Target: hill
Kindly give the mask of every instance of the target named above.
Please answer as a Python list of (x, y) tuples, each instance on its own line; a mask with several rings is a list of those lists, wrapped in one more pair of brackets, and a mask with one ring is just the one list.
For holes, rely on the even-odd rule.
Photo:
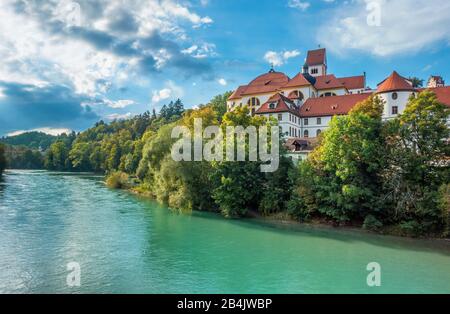
[(23, 146), (32, 149), (40, 150), (44, 151), (48, 149), (53, 143), (62, 136), (55, 136), (51, 135), (41, 132), (34, 131), (32, 132), (28, 132), (21, 134), (13, 136), (4, 137), (0, 139), (0, 143), (3, 143), (7, 145), (14, 146)]

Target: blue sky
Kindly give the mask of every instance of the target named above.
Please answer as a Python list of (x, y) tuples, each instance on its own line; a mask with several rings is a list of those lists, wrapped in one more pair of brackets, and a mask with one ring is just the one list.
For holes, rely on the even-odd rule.
[(181, 98), (187, 108), (206, 103), (214, 96), (247, 83), (255, 77), (269, 70), (271, 64), (291, 77), (300, 71), (307, 51), (320, 45), (328, 50), (329, 72), (339, 76), (359, 75), (366, 71), (371, 88), (395, 70), (405, 76), (417, 76), (426, 80), (431, 74), (450, 79), (449, 59), (450, 55), (450, 2), (415, 0), (194, 0), (189, 1), (165, 0), (75, 0), (2, 0), (0, 7), (0, 135), (36, 129), (51, 133), (57, 133), (67, 129), (79, 131), (86, 129), (99, 119), (108, 120), (127, 117), (160, 107), (171, 100)]

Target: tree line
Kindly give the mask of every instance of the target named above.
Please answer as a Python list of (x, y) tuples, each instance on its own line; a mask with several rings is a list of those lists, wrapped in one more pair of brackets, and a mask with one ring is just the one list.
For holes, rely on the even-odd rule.
[(63, 171), (91, 171), (107, 174), (107, 184), (112, 187), (131, 189), (151, 197), (173, 209), (185, 212), (194, 210), (218, 212), (226, 217), (233, 218), (255, 215), (288, 217), (303, 222), (317, 221), (341, 225), (352, 225), (376, 231), (415, 236), (420, 235), (448, 236), (450, 223), (449, 146), (449, 129), (446, 124), (449, 117), (449, 108), (438, 102), (433, 92), (425, 91), (410, 100), (405, 111), (395, 119), (382, 121), (383, 103), (376, 95), (357, 105), (347, 116), (335, 117), (326, 131), (321, 134), (318, 145), (306, 161), (296, 165), (282, 150), (279, 169), (273, 173), (261, 173), (259, 162), (231, 162), (227, 161), (175, 162), (171, 156), (171, 148), (176, 140), (170, 137), (174, 126), (184, 126), (193, 131), (195, 118), (203, 118), (203, 125), (216, 125), (224, 129), (228, 126), (252, 126), (275, 125), (277, 121), (249, 115), (248, 107), (238, 108), (232, 113), (226, 113), (226, 100), (231, 93), (217, 96), (208, 103), (187, 111), (180, 100), (168, 104), (159, 112), (147, 112), (130, 119), (114, 121), (109, 124), (101, 121), (87, 131), (57, 139), (41, 158), (44, 169)]
[(182, 118), (144, 135), (141, 159), (135, 172), (112, 173), (108, 182), (115, 187), (130, 187), (129, 175), (138, 177), (135, 189), (152, 197), (172, 208), (183, 211), (200, 210), (220, 212), (227, 217), (242, 217), (251, 214), (288, 217), (305, 222), (316, 221), (342, 225), (358, 226), (370, 230), (401, 235), (416, 236), (423, 235), (448, 236), (450, 223), (449, 146), (447, 141), (450, 137), (448, 125), (449, 108), (438, 102), (434, 93), (426, 91), (410, 99), (405, 111), (395, 119), (382, 121), (383, 103), (376, 95), (357, 105), (347, 116), (334, 117), (329, 128), (321, 136), (317, 147), (306, 161), (296, 165), (282, 152), (279, 169), (274, 173), (261, 173), (258, 162), (174, 162), (169, 153), (174, 141), (171, 137), (171, 129), (178, 124), (192, 129), (194, 118), (203, 118), (204, 125), (235, 126), (259, 126), (277, 122), (259, 117), (251, 117), (247, 108), (239, 108), (231, 113), (224, 113), (225, 100), (219, 107), (208, 105), (193, 111), (186, 111)]

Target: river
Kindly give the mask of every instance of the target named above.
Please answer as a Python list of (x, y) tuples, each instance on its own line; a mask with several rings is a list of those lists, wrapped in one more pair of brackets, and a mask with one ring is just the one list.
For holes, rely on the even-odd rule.
[[(153, 202), (122, 191), (111, 190), (105, 187), (101, 177), (87, 174), (71, 174), (40, 171), (7, 171), (0, 183), (0, 293), (270, 293), (450, 293), (450, 243), (442, 241), (418, 240), (374, 235), (359, 232), (301, 226), (275, 226), (252, 220), (227, 220), (213, 214), (196, 212), (191, 215), (177, 214)], [(373, 261), (381, 266), (381, 287), (369, 287), (366, 279), (370, 272), (366, 268)], [(74, 273), (66, 266), (74, 262), (79, 264), (81, 285), (77, 287), (68, 286), (66, 278)]]

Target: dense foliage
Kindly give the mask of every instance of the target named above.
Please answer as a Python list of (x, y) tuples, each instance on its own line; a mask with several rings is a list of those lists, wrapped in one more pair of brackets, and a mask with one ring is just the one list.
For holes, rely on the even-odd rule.
[(40, 151), (28, 148), (24, 146), (5, 146), (4, 150), (5, 152), (4, 154), (7, 167), (10, 169), (42, 169), (44, 166), (44, 156)]
[(4, 145), (0, 143), (0, 175), (1, 175), (6, 167), (5, 149)]
[[(449, 235), (450, 226), (449, 129), (446, 122), (449, 117), (449, 109), (438, 102), (434, 93), (426, 91), (411, 99), (404, 113), (389, 121), (382, 121), (383, 103), (376, 95), (359, 104), (346, 116), (335, 117), (326, 131), (322, 133), (317, 147), (306, 161), (296, 166), (282, 150), (278, 171), (264, 174), (260, 169), (261, 163), (248, 161), (232, 162), (223, 160), (209, 161), (174, 161), (170, 152), (177, 139), (172, 138), (173, 127), (180, 126), (193, 133), (195, 119), (201, 118), (204, 126), (216, 126), (223, 131), (230, 126), (276, 126), (276, 120), (250, 116), (247, 107), (238, 108), (232, 113), (226, 113), (226, 100), (230, 93), (217, 96), (208, 104), (193, 110), (185, 110), (180, 100), (164, 106), (160, 112), (147, 112), (131, 119), (115, 121), (108, 124), (100, 121), (92, 128), (78, 135), (73, 134), (56, 139), (40, 161), (46, 169), (66, 171), (90, 171), (108, 174), (107, 185), (114, 188), (130, 188), (152, 197), (174, 209), (182, 211), (215, 211), (227, 217), (239, 217), (257, 214), (267, 216), (281, 215), (302, 221), (320, 220), (340, 225), (356, 225), (368, 229), (407, 235)], [(28, 156), (20, 163), (33, 165), (32, 160), (40, 160), (38, 155), (25, 151), (19, 155)], [(226, 155), (224, 150), (215, 153)], [(209, 140), (202, 139), (204, 146)]]
[(446, 122), (449, 117), (449, 109), (438, 102), (434, 93), (426, 91), (411, 99), (403, 114), (392, 120), (383, 123), (381, 116), (383, 103), (375, 96), (358, 105), (348, 116), (334, 118), (328, 130), (324, 133), (319, 146), (311, 155), (308, 161), (301, 165), (297, 179), (297, 187), (290, 205), (291, 212), (299, 219), (306, 220), (316, 217), (333, 221), (337, 223), (358, 223), (369, 229), (379, 229), (387, 225), (392, 232), (409, 235), (432, 234), (443, 234), (449, 225), (448, 216), (449, 150), (448, 139), (450, 135)]
[(44, 151), (48, 149), (52, 143), (56, 141), (60, 136), (55, 136), (40, 132), (32, 131), (34, 132), (28, 132), (17, 135), (0, 138), (0, 142), (10, 146), (22, 146), (26, 147), (30, 149), (40, 150)]

